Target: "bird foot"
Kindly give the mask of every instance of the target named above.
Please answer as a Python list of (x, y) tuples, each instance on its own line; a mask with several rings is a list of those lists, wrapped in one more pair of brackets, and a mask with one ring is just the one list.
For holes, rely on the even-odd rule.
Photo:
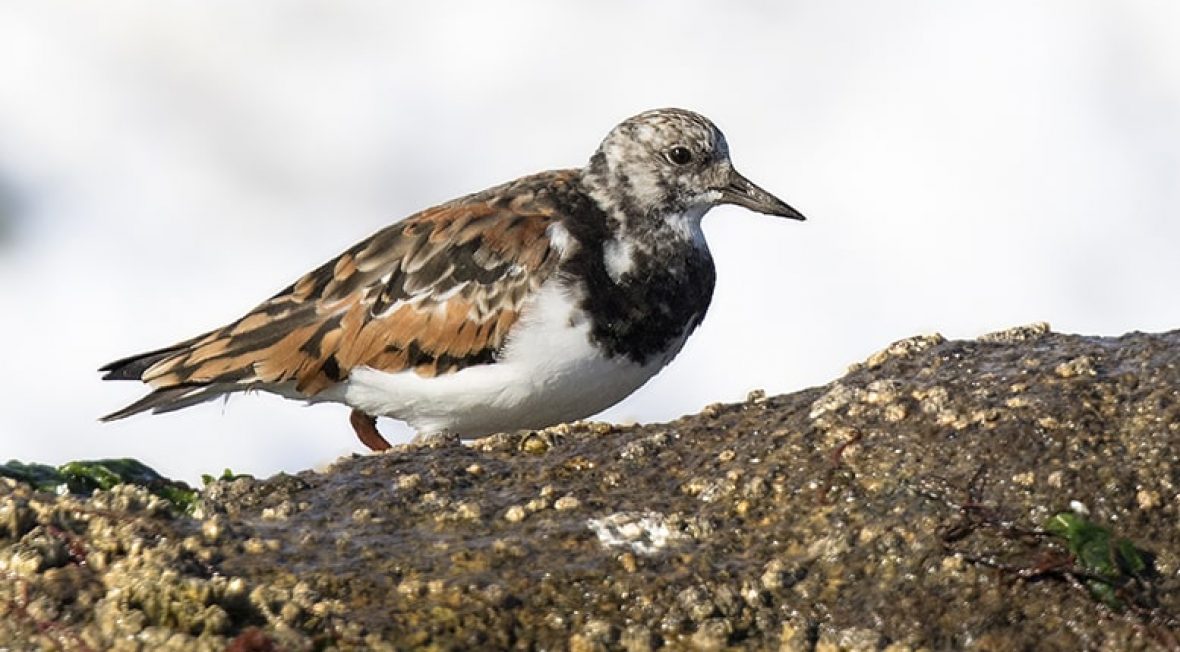
[(361, 442), (372, 451), (382, 451), (390, 449), (391, 445), (379, 432), (376, 427), (376, 418), (361, 411), (354, 409), (350, 416), (350, 422)]

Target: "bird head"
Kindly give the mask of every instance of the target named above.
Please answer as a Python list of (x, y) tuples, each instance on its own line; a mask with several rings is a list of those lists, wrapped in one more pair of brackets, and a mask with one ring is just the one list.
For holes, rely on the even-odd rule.
[(731, 162), (728, 145), (722, 132), (707, 118), (691, 111), (671, 108), (647, 111), (627, 119), (611, 130), (591, 159), (584, 174), (591, 193), (604, 209), (628, 219), (657, 219), (674, 215), (692, 214), (698, 218), (714, 206), (733, 204), (761, 213), (799, 220), (805, 219), (798, 211), (738, 173)]

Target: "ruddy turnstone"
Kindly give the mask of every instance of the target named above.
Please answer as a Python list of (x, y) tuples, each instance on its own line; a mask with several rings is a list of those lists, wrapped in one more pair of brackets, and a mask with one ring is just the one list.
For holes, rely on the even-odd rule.
[(107, 380), (143, 380), (152, 392), (102, 420), (116, 420), (144, 411), (167, 412), (236, 392), (259, 389), (310, 402), (338, 402), (353, 407), (350, 421), (361, 441), (373, 451), (390, 447), (374, 426), (376, 415), (407, 421), (420, 434), (471, 438), (501, 431), (538, 428), (590, 416), (628, 396), (667, 365), (705, 316), (715, 284), (714, 265), (700, 226), (703, 215), (717, 204), (733, 204), (767, 214), (802, 220), (800, 213), (740, 175), (732, 166), (724, 134), (706, 117), (682, 109), (661, 109), (633, 116), (612, 129), (584, 168), (541, 172), (431, 208), (384, 228), (303, 277), (230, 324), (171, 346), (121, 359), (100, 368)]

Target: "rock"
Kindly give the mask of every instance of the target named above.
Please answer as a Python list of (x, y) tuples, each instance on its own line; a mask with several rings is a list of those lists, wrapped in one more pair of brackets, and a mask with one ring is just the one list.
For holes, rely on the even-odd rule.
[(1068, 336), (1036, 324), (963, 342), (922, 335), (891, 345), (828, 385), (772, 398), (758, 392), (739, 405), (712, 405), (699, 415), (642, 427), (569, 424), (543, 431), (501, 434), (467, 445), (400, 446), (384, 454), (343, 458), (328, 470), (260, 480), (225, 475), (201, 492), (201, 504), (188, 517), (142, 487), (120, 485), (85, 495), (42, 492), (27, 482), (0, 479), (0, 647), (83, 649), (409, 649), (892, 649), (1152, 649), (1178, 646), (1180, 636), (1180, 331), (1107, 338)]

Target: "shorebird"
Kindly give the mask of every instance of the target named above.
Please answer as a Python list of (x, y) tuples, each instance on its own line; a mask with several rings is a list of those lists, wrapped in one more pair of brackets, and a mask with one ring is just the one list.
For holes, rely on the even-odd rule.
[(421, 211), (370, 236), (296, 281), (230, 324), (167, 347), (117, 360), (100, 368), (107, 380), (142, 380), (152, 392), (102, 420), (120, 419), (143, 411), (167, 412), (237, 392), (260, 389), (305, 402), (340, 402), (353, 408), (350, 420), (360, 440), (373, 451), (390, 447), (375, 427), (376, 415), (407, 421), (422, 436), (476, 437), (500, 431), (540, 428), (593, 415), (631, 394), (664, 367), (679, 351), (706, 314), (714, 290), (715, 268), (701, 228), (702, 217), (714, 206), (732, 204), (765, 214), (803, 220), (799, 212), (739, 174), (732, 165), (725, 136), (708, 118), (684, 109), (659, 109), (630, 117), (611, 130), (585, 167), (534, 174)]

